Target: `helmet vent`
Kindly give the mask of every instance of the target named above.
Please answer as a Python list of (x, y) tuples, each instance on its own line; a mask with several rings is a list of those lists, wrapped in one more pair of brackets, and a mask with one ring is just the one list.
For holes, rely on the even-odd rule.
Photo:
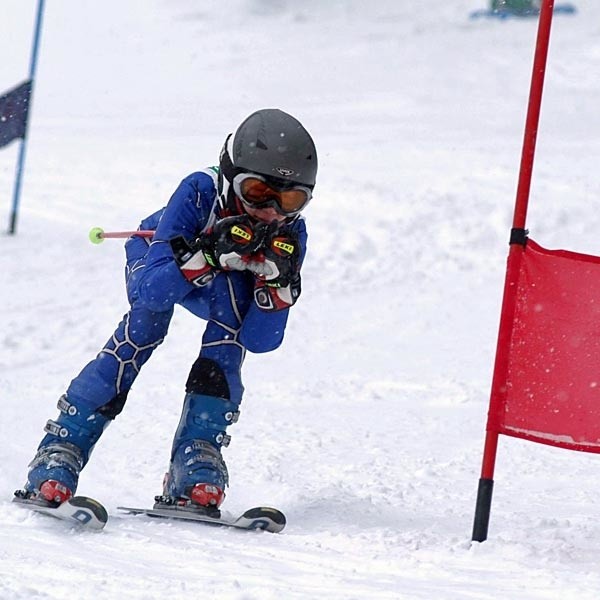
[(257, 139), (256, 146), (258, 148), (263, 150), (267, 150), (268, 148), (266, 144), (260, 139)]

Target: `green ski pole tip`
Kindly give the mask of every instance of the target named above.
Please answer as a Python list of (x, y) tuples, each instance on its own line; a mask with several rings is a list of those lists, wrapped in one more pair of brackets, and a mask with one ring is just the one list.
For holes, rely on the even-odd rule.
[(89, 238), (91, 242), (95, 244), (99, 244), (103, 242), (104, 240), (103, 236), (104, 230), (100, 227), (95, 227), (90, 230), (89, 234)]

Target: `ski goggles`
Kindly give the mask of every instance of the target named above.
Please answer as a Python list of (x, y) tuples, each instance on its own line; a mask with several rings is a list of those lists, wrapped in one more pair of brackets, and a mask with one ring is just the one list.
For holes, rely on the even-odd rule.
[(272, 207), (280, 214), (287, 217), (294, 216), (304, 209), (312, 197), (312, 191), (308, 187), (300, 185), (278, 187), (261, 175), (248, 173), (242, 173), (235, 176), (232, 183), (235, 194), (245, 205), (251, 208), (260, 209)]

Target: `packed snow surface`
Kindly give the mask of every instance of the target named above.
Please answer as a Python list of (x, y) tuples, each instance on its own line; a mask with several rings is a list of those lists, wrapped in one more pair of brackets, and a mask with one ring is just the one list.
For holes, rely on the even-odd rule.
[[(0, 236), (0, 413), (0, 597), (10, 599), (84, 598), (355, 599), (597, 599), (600, 594), (600, 464), (597, 457), (506, 438), (500, 440), (489, 540), (479, 545), (470, 541), (535, 39), (537, 19), (469, 20), (469, 12), (486, 6), (484, 0), (333, 0), (145, 0), (67, 0), (46, 3), (17, 236)], [(91, 245), (86, 235), (93, 225), (112, 230), (136, 228), (142, 218), (164, 205), (184, 175), (216, 163), (223, 140), (251, 111), (276, 106), (296, 115), (316, 138), (321, 166), (314, 200), (306, 210), (310, 248), (303, 270), (303, 295), (292, 311), (284, 345), (269, 355), (249, 355), (244, 366), (245, 400), (226, 455), (232, 482), (224, 507), (234, 513), (258, 504), (275, 505), (286, 513), (289, 525), (281, 535), (257, 534), (121, 515), (117, 505), (149, 506), (162, 481), (190, 367), (197, 354), (204, 324), (178, 309), (169, 336), (139, 376), (122, 415), (106, 430), (81, 478), (79, 492), (102, 500), (111, 516), (102, 534), (80, 532), (11, 504), (13, 490), (22, 485), (46, 420), (57, 416), (56, 400), (85, 363), (95, 356), (126, 310), (122, 241)], [(577, 0), (578, 14), (554, 19), (528, 221), (532, 237), (544, 246), (600, 254), (599, 176), (600, 148), (600, 4), (594, 0)], [(36, 1), (3, 0), (0, 18), (0, 93), (27, 78)], [(8, 226), (18, 141), (0, 150), (0, 224)]]

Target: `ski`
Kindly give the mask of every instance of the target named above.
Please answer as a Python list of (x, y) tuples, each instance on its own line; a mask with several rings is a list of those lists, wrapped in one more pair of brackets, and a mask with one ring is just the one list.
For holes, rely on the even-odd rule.
[(215, 511), (215, 515), (206, 514), (200, 510), (169, 505), (149, 509), (143, 508), (118, 507), (118, 510), (135, 515), (141, 514), (156, 518), (160, 518), (200, 522), (200, 523), (246, 530), (262, 530), (274, 533), (282, 532), (286, 524), (285, 515), (279, 510), (268, 507), (257, 507), (249, 509), (237, 517)]
[(104, 506), (97, 501), (91, 498), (83, 496), (75, 496), (59, 505), (54, 506), (42, 500), (27, 497), (27, 493), (17, 489), (13, 502), (22, 507), (66, 522), (70, 524), (84, 529), (95, 530), (99, 530), (103, 529), (108, 519), (108, 515)]

